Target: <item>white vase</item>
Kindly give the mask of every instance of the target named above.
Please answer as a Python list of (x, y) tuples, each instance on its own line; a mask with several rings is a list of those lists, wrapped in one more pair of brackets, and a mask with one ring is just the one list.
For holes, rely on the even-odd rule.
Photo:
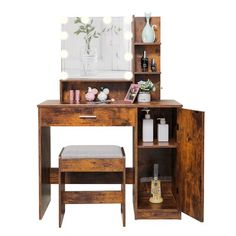
[(151, 101), (151, 94), (148, 92), (139, 92), (138, 97), (138, 102), (141, 103), (146, 103)]
[(88, 49), (87, 47), (82, 50), (82, 54), (81, 59), (82, 57), (82, 63), (84, 75), (96, 75), (97, 71), (97, 53), (96, 48), (92, 48)]
[(145, 43), (153, 43), (155, 40), (155, 33), (154, 29), (155, 25), (151, 26), (150, 23), (150, 21), (151, 13), (145, 13), (146, 20), (146, 24), (142, 32), (142, 41)]

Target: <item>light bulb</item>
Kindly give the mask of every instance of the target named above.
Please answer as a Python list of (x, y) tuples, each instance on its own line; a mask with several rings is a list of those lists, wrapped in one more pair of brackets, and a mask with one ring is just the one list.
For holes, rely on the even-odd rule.
[(133, 73), (129, 71), (128, 71), (124, 73), (124, 79), (127, 80), (131, 80), (133, 77)]
[(132, 53), (127, 52), (127, 53), (124, 54), (124, 58), (126, 61), (130, 61), (134, 58), (133, 57)]
[(64, 71), (63, 70), (60, 74), (60, 78), (63, 80), (68, 79), (68, 73)]
[(128, 40), (132, 39), (133, 35), (132, 32), (128, 31), (124, 32), (124, 38)]
[(65, 40), (68, 39), (68, 33), (66, 31), (62, 31), (61, 34), (61, 40)]
[(131, 24), (133, 20), (133, 17), (131, 16), (125, 16), (124, 18), (124, 22), (127, 24)]
[(61, 17), (60, 21), (62, 25), (63, 24), (67, 24), (68, 22), (68, 17)]
[(88, 24), (90, 22), (90, 18), (88, 17), (81, 17), (81, 22), (85, 24)]
[(64, 49), (62, 49), (61, 52), (61, 58), (67, 58), (68, 56), (68, 51)]
[(103, 19), (103, 23), (106, 24), (110, 24), (112, 20), (113, 19), (109, 16), (105, 16)]

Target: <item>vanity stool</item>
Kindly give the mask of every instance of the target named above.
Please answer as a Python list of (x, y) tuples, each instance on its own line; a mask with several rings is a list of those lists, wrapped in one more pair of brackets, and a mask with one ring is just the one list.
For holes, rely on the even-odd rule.
[[(121, 204), (121, 209), (123, 224), (125, 227), (125, 178), (126, 180), (125, 171), (125, 156), (124, 149), (121, 147), (113, 145), (72, 145), (63, 148), (59, 156), (59, 227), (61, 227), (65, 210), (65, 204), (88, 204), (111, 203), (117, 203)], [(67, 172), (118, 172), (122, 173), (121, 190), (119, 191), (65, 191), (65, 178)]]

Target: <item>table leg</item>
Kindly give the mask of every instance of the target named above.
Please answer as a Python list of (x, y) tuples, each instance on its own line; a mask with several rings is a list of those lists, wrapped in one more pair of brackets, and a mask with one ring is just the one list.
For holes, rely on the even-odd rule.
[(42, 219), (45, 212), (50, 202), (51, 198), (51, 189), (50, 178), (51, 158), (50, 131), (50, 127), (39, 127), (39, 219)]

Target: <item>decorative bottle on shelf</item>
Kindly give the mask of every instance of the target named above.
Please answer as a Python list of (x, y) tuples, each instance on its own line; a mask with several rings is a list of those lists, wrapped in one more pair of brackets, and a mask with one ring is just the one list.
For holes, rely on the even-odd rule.
[(151, 27), (149, 20), (150, 22), (151, 13), (145, 13), (146, 20), (146, 24), (142, 32), (142, 41), (145, 43), (153, 43), (155, 40), (155, 33), (154, 29), (155, 25), (152, 25)]
[(142, 72), (147, 72), (148, 70), (148, 59), (146, 51), (143, 51), (143, 55), (141, 59), (141, 64)]
[(143, 109), (145, 110), (142, 110), (146, 112), (145, 117), (143, 120), (142, 129), (143, 127), (143, 134), (142, 141), (145, 142), (153, 142), (153, 119), (150, 118), (149, 109)]
[(159, 142), (168, 142), (169, 140), (169, 126), (170, 125), (166, 124), (166, 122), (165, 118), (160, 118), (156, 119), (161, 121), (160, 122), (158, 125), (157, 132), (157, 137)]
[(152, 58), (151, 61), (151, 70), (152, 72), (156, 72), (157, 70), (157, 65), (154, 58)]

